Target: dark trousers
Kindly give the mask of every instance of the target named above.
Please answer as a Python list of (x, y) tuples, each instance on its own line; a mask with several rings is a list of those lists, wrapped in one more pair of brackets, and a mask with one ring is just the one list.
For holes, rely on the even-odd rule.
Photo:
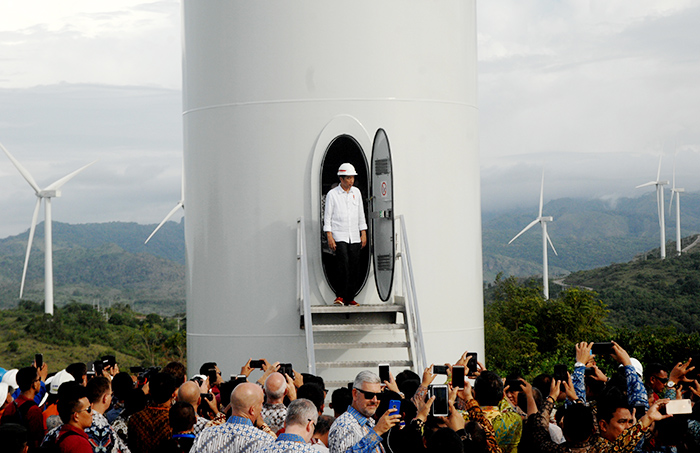
[(356, 281), (361, 247), (361, 243), (350, 244), (345, 242), (336, 242), (336, 257), (338, 264), (339, 277), (338, 280), (338, 286), (336, 289), (336, 297), (342, 297), (345, 302), (349, 302), (353, 300), (357, 290)]

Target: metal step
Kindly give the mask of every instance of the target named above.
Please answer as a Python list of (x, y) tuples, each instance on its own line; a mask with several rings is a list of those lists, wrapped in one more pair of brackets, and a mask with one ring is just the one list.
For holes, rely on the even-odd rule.
[(406, 330), (407, 326), (404, 324), (326, 324), (322, 325), (313, 325), (313, 332), (340, 332), (363, 331), (386, 330)]
[(381, 313), (402, 312), (406, 311), (404, 305), (392, 304), (374, 304), (372, 305), (346, 306), (330, 305), (319, 305), (311, 306), (311, 314), (342, 314), (365, 313)]
[(314, 345), (314, 349), (353, 349), (376, 348), (406, 348), (410, 346), (409, 342), (345, 342), (343, 343), (339, 342), (337, 343), (318, 343)]
[(389, 364), (390, 367), (413, 367), (413, 362), (409, 360), (389, 360), (387, 361), (346, 361), (324, 362), (316, 362), (317, 369), (318, 368), (377, 368), (379, 364)]

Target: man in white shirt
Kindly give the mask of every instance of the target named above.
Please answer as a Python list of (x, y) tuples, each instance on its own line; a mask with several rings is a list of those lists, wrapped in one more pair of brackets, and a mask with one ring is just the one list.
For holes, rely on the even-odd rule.
[(327, 235), (329, 248), (336, 253), (340, 278), (336, 290), (336, 298), (334, 303), (340, 305), (358, 305), (354, 298), (357, 289), (356, 284), (356, 277), (360, 254), (360, 250), (367, 245), (367, 228), (362, 197), (360, 190), (354, 186), (354, 179), (357, 173), (353, 165), (349, 163), (343, 163), (339, 168), (338, 173), (340, 184), (328, 192), (325, 203), (324, 224), (324, 231)]

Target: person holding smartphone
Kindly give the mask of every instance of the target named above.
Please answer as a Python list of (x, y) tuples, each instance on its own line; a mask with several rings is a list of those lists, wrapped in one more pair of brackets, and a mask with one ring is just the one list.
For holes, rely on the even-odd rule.
[(383, 434), (399, 423), (401, 417), (394, 409), (390, 409), (375, 423), (373, 417), (379, 405), (379, 397), (382, 390), (379, 376), (370, 371), (362, 371), (356, 377), (353, 383), (352, 394), (353, 398), (352, 403), (345, 413), (336, 419), (329, 432), (329, 444), (331, 453), (343, 453), (351, 449), (355, 452), (382, 452), (381, 442)]

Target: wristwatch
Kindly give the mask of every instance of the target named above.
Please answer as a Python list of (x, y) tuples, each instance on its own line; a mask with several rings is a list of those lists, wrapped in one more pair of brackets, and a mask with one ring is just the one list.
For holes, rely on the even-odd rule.
[(676, 383), (672, 381), (669, 380), (666, 385), (669, 389), (675, 388), (674, 387)]

